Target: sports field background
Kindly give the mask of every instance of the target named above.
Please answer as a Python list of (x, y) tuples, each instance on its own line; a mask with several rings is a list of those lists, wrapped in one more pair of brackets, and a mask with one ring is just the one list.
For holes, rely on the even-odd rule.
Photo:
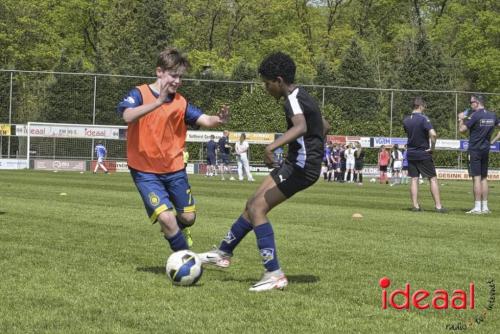
[[(277, 208), (269, 215), (275, 231), (280, 261), (291, 282), (287, 290), (256, 294), (248, 292), (250, 285), (261, 277), (262, 271), (254, 235), (250, 233), (236, 250), (233, 265), (227, 270), (207, 268), (197, 287), (172, 287), (164, 272), (164, 264), (170, 251), (157, 226), (149, 223), (139, 196), (128, 174), (97, 175), (59, 172), (0, 171), (0, 333), (452, 333), (445, 325), (464, 322), (472, 328), (459, 332), (498, 333), (500, 315), (498, 301), (479, 324), (472, 322), (484, 309), (491, 295), (486, 283), (490, 278), (500, 283), (500, 182), (490, 182), (490, 216), (468, 216), (464, 212), (472, 207), (471, 182), (440, 182), (443, 202), (451, 213), (411, 213), (407, 186), (392, 187), (368, 183), (361, 187), (350, 184), (328, 184), (321, 181)], [(242, 209), (246, 199), (259, 184), (190, 176), (198, 214), (197, 222), (193, 230), (194, 252), (206, 251), (219, 242)], [(466, 289), (472, 280), (476, 286), (476, 310), (382, 310), (379, 280), (384, 275), (393, 281), (388, 293), (410, 281), (412, 290)], [(422, 207), (432, 210), (432, 201), (426, 184), (421, 186)], [(352, 220), (351, 215), (356, 212), (364, 214), (363, 220)]]

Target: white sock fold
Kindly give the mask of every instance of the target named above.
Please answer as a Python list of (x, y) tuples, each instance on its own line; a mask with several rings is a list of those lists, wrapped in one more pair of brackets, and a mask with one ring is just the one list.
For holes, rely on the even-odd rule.
[(481, 206), (483, 211), (487, 211), (489, 210), (488, 205), (488, 201), (486, 200), (487, 201), (483, 201), (481, 202)]
[(481, 201), (475, 201), (475, 205), (474, 209), (480, 211), (481, 211)]

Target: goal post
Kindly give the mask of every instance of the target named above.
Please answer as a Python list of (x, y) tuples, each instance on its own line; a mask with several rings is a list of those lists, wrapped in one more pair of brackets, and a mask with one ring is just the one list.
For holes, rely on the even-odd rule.
[(126, 126), (75, 124), (30, 122), (26, 126), (26, 161), (28, 168), (47, 170), (63, 170), (84, 171), (92, 168), (92, 162), (96, 160), (95, 153), (95, 146), (99, 143), (103, 144), (107, 151), (106, 162), (112, 170), (116, 169), (116, 162), (126, 162)]

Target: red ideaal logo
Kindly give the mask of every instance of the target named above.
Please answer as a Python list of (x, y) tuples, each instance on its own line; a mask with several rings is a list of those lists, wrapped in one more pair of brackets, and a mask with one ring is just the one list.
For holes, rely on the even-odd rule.
[[(391, 283), (390, 278), (384, 277), (379, 280), (379, 284), (382, 289), (382, 309), (388, 309), (388, 303), (395, 309), (410, 309), (410, 303), (416, 308), (422, 310), (431, 307), (438, 310), (442, 309), (446, 309), (450, 306), (455, 309), (474, 309), (475, 296), (474, 291), (475, 287), (473, 281), (469, 285), (469, 289), (468, 293), (461, 289), (454, 290), (451, 295), (451, 299), (449, 299), (450, 295), (445, 289), (437, 289), (432, 293), (424, 289), (419, 289), (412, 293), (411, 290), (410, 283), (406, 283), (404, 289), (397, 289), (393, 291), (388, 295), (387, 289)], [(397, 296), (402, 296), (404, 301), (401, 305), (395, 302)], [(430, 304), (426, 299), (431, 296)]]

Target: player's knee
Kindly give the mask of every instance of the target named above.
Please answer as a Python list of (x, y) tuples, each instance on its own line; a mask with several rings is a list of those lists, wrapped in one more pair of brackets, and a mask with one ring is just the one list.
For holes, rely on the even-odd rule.
[(161, 229), (164, 234), (170, 234), (174, 232), (178, 229), (178, 227), (175, 215), (170, 211), (165, 211), (161, 213), (160, 214), (157, 219), (161, 227)]
[(177, 219), (179, 222), (180, 223), (186, 226), (190, 226), (194, 224), (195, 222), (196, 217), (196, 213), (194, 212), (184, 212), (186, 213), (181, 213), (177, 215)]
[(263, 211), (261, 207), (258, 202), (257, 198), (253, 197), (247, 201), (246, 207), (246, 211), (252, 220), (253, 220), (260, 215), (263, 214)]

